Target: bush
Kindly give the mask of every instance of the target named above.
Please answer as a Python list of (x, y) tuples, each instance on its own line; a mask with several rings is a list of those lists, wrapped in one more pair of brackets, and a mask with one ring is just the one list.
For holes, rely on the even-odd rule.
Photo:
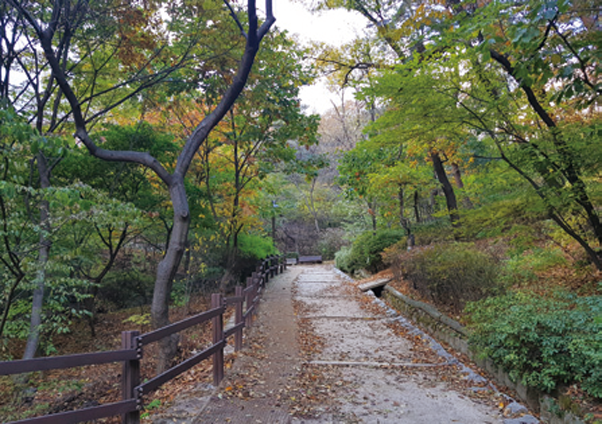
[(415, 244), (418, 246), (424, 246), (436, 243), (453, 241), (454, 237), (454, 231), (448, 218), (444, 220), (440, 219), (413, 225), (413, 233), (415, 237)]
[(382, 255), (384, 249), (400, 241), (404, 236), (403, 231), (397, 230), (381, 230), (376, 233), (370, 232), (363, 233), (355, 240), (350, 248), (342, 248), (335, 256), (336, 266), (345, 272), (352, 274), (361, 269), (364, 269), (372, 273), (378, 272), (384, 268), (384, 263)]
[(561, 250), (557, 248), (549, 247), (544, 249), (536, 247), (518, 254), (513, 255), (505, 262), (504, 278), (508, 283), (513, 284), (524, 282), (530, 282), (535, 281), (538, 277), (537, 273), (543, 272), (557, 266), (568, 264)]
[(352, 247), (350, 246), (343, 246), (339, 251), (335, 253), (335, 264), (337, 268), (343, 271), (348, 273), (352, 273), (351, 269), (352, 269), (351, 263)]
[(475, 301), (499, 292), (501, 288), (498, 278), (500, 267), (497, 260), (485, 253), (478, 250), (474, 245), (467, 243), (452, 243), (412, 250), (406, 254), (400, 255), (398, 261), (394, 262), (395, 266), (399, 267), (402, 275), (420, 294), (435, 303), (450, 306), (458, 312), (462, 310), (467, 301)]
[(274, 246), (273, 241), (270, 237), (254, 234), (243, 233), (239, 235), (238, 242), (238, 247), (241, 256), (258, 260), (278, 252)]
[(592, 396), (602, 398), (602, 322), (599, 318), (602, 314), (602, 296), (594, 296), (578, 298), (566, 292), (559, 292), (547, 298), (535, 294), (515, 292), (503, 296), (492, 298), (469, 304), (467, 308), (472, 331), (471, 344), (481, 354), (488, 356), (510, 373), (512, 378), (532, 387), (549, 392), (562, 383), (569, 384), (579, 381), (583, 389)]

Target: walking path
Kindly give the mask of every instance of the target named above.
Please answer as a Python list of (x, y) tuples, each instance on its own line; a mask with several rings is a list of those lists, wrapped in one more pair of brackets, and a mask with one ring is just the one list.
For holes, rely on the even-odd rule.
[(497, 404), (502, 399), (491, 393), (489, 384), (476, 374), (466, 379), (467, 368), (457, 364), (457, 360), (434, 349), (425, 338), (405, 327), (371, 296), (363, 294), (329, 265), (292, 266), (283, 274), (273, 279), (265, 290), (254, 327), (246, 343), (247, 347), (236, 359), (232, 370), (227, 371), (226, 379), (214, 393), (201, 400), (192, 401), (194, 416), (169, 417), (163, 422), (226, 423), (280, 423), (303, 424), (348, 423), (400, 424), (485, 423), (515, 424), (539, 422), (529, 416), (514, 419), (503, 417)]

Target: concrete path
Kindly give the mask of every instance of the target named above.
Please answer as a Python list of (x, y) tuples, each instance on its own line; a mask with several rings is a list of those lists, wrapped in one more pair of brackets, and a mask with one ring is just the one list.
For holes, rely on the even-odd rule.
[(489, 385), (482, 380), (471, 381), (464, 376), (466, 369), (450, 363), (450, 356), (441, 356), (422, 338), (401, 325), (370, 295), (363, 294), (329, 265), (291, 266), (285, 273), (273, 279), (265, 290), (254, 327), (245, 342), (247, 347), (235, 360), (233, 369), (227, 371), (225, 380), (213, 394), (201, 399), (182, 401), (194, 405), (189, 416), (181, 415), (177, 420), (172, 416), (156, 422), (233, 423), (282, 423), (305, 424), (346, 423), (400, 424), (487, 423), (514, 424), (538, 422), (527, 417), (512, 419), (503, 417), (497, 405), (499, 398), (487, 391)]
[(325, 423), (329, 422), (394, 424), (471, 423), (502, 423), (502, 418), (496, 407), (470, 398), (451, 384), (441, 381), (441, 377), (451, 373), (444, 359), (416, 345), (416, 341), (399, 335), (384, 309), (370, 304), (372, 300), (340, 277), (328, 266), (307, 267), (296, 281), (295, 299), (305, 305), (303, 317), (310, 320), (317, 336), (323, 339), (323, 348), (307, 360), (310, 367), (336, 366), (339, 379), (345, 382), (337, 392), (338, 411), (327, 416), (323, 416), (312, 419), (294, 419), (295, 423)]

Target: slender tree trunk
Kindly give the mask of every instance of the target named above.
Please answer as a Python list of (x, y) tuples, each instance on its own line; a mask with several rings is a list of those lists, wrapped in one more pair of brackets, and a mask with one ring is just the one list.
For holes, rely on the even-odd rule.
[(421, 223), (421, 219), (419, 209), (419, 194), (418, 190), (415, 190), (414, 193), (413, 200), (414, 198), (414, 203), (413, 205), (415, 217), (417, 223)]
[(16, 276), (14, 281), (9, 290), (5, 298), (5, 304), (4, 308), (0, 322), (0, 337), (2, 337), (8, 318), (15, 291), (18, 286), (25, 276), (24, 274), (19, 274), (21, 275)]
[(398, 195), (399, 214), (399, 218), (400, 226), (405, 229), (406, 229), (405, 217), (404, 208), (405, 210), (404, 199), (404, 193), (403, 186), (399, 184)]
[[(95, 326), (96, 317), (95, 306), (96, 297), (97, 297), (101, 283), (114, 264), (118, 254), (123, 246), (128, 233), (129, 224), (126, 223), (122, 230), (116, 246), (113, 246), (111, 234), (106, 240), (102, 237), (99, 227), (96, 227), (97, 232), (109, 250), (109, 259), (101, 271), (96, 277), (90, 278), (90, 280), (93, 285), (89, 293), (90, 297), (84, 300), (84, 309), (89, 312), (87, 320), (90, 329), (91, 337), (96, 337)], [(111, 227), (109, 231), (113, 231)]]
[(516, 70), (507, 57), (490, 48), (491, 57), (502, 66), (507, 73), (515, 78), (523, 92), (524, 92), (531, 107), (549, 129), (552, 137), (553, 142), (560, 158), (560, 165), (563, 175), (570, 184), (570, 190), (576, 203), (582, 207), (587, 216), (599, 245), (602, 245), (602, 224), (599, 216), (595, 208), (592, 203), (581, 176), (577, 161), (574, 155), (557, 126), (555, 121), (544, 108), (535, 95), (531, 87), (523, 82), (522, 79), (516, 76)]
[[(399, 213), (400, 223), (401, 227), (405, 230), (407, 237), (407, 242), (408, 250), (410, 250), (414, 247), (415, 243), (415, 238), (411, 231), (412, 231), (410, 219), (405, 217), (404, 209), (405, 207), (403, 186), (400, 183), (398, 194), (399, 207), (400, 211)], [(416, 213), (418, 211), (415, 209)], [(416, 205), (413, 206), (416, 207)]]
[[(24, 352), (23, 359), (31, 359), (35, 357), (39, 346), (40, 338), (40, 327), (42, 323), (43, 302), (46, 279), (46, 267), (48, 262), (51, 243), (46, 237), (45, 232), (50, 231), (49, 216), (49, 202), (43, 198), (40, 202), (40, 221), (41, 227), (44, 231), (40, 232), (39, 238), (38, 259), (38, 269), (36, 273), (35, 286), (33, 295), (30, 324), (30, 328)], [(37, 153), (37, 164), (41, 189), (46, 189), (50, 187), (50, 171), (45, 156), (41, 153)]]
[(452, 227), (456, 228), (459, 227), (459, 220), (456, 196), (452, 186), (448, 178), (444, 168), (443, 163), (438, 153), (432, 152), (430, 154), (435, 173), (441, 185), (446, 201), (448, 212), (450, 216)]
[[(461, 171), (459, 167), (456, 163), (452, 163), (452, 174), (457, 187), (460, 189), (464, 189), (464, 185), (461, 174)], [(462, 202), (465, 209), (473, 209), (474, 207), (468, 195), (462, 194)]]
[(502, 158), (507, 164), (524, 178), (535, 190), (538, 195), (546, 205), (548, 216), (555, 222), (570, 236), (579, 243), (589, 256), (596, 269), (602, 270), (602, 262), (596, 251), (590, 246), (588, 242), (575, 231), (570, 226), (559, 214), (555, 212), (552, 206), (550, 205), (546, 196), (543, 192), (541, 187), (520, 168), (510, 160), (504, 153), (498, 142), (496, 140), (496, 145), (500, 153)]
[(430, 194), (427, 213), (428, 217), (427, 221), (432, 221), (433, 217), (432, 216), (436, 211), (436, 198), (439, 194), (439, 189), (431, 189)]
[(405, 230), (406, 234), (409, 238), (411, 234), (411, 226), (410, 219), (405, 217), (405, 210), (404, 191), (403, 186), (399, 185), (398, 197), (399, 207), (399, 215), (400, 223), (401, 227)]
[[(190, 213), (184, 185), (184, 178), (197, 151), (206, 140), (213, 128), (219, 123), (232, 107), (246, 85), (261, 42), (276, 20), (273, 14), (272, 0), (266, 0), (264, 9), (265, 17), (263, 23), (259, 25), (255, 0), (247, 0), (247, 28), (245, 32), (235, 13), (230, 14), (238, 25), (246, 41), (245, 49), (236, 73), (220, 101), (211, 112), (202, 119), (188, 138), (178, 157), (173, 175), (159, 161), (147, 152), (106, 150), (96, 145), (88, 130), (88, 124), (82, 110), (82, 103), (73, 89), (67, 73), (58, 59), (53, 44), (54, 35), (59, 34), (60, 18), (65, 2), (54, 2), (52, 13), (47, 15), (52, 18), (48, 24), (39, 23), (28, 11), (29, 3), (16, 1), (10, 2), (23, 16), (39, 40), (53, 77), (71, 107), (71, 116), (75, 125), (75, 135), (86, 147), (93, 156), (106, 161), (138, 163), (152, 170), (168, 187), (174, 211), (174, 221), (171, 236), (168, 243), (165, 255), (157, 267), (157, 275), (151, 311), (152, 325), (156, 328), (167, 325), (169, 321), (169, 297), (172, 286), (172, 282), (184, 252), (190, 220)], [(163, 371), (175, 352), (177, 345), (177, 336), (167, 338), (162, 341), (158, 362), (158, 370)], [(69, 49), (65, 47), (65, 58)]]
[[(159, 328), (169, 324), (169, 301), (174, 278), (185, 250), (190, 219), (189, 207), (183, 177), (174, 175), (173, 180), (169, 187), (170, 198), (172, 202), (174, 211), (173, 225), (165, 256), (158, 265), (151, 309), (152, 328)], [(176, 352), (179, 338), (177, 334), (161, 339), (157, 367), (157, 371), (161, 372), (167, 369)]]
[(309, 198), (310, 210), (312, 214), (313, 215), (315, 228), (317, 233), (320, 233), (320, 229), (317, 210), (316, 211), (315, 203), (314, 199), (315, 185), (317, 181), (317, 178), (313, 178), (309, 194)]

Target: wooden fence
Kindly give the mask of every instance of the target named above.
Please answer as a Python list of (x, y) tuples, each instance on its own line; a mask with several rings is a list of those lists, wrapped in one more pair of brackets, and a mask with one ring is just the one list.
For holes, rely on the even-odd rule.
[[(261, 291), (270, 278), (286, 270), (286, 261), (284, 256), (271, 256), (259, 262), (255, 272), (247, 279), (245, 288), (237, 286), (233, 297), (224, 297), (220, 294), (211, 294), (211, 309), (183, 320), (144, 334), (134, 331), (122, 331), (122, 344), (119, 350), (23, 360), (0, 362), (0, 375), (7, 375), (108, 363), (122, 362), (122, 400), (118, 402), (18, 421), (11, 423), (60, 424), (67, 424), (120, 415), (124, 424), (139, 423), (144, 396), (202, 361), (212, 358), (214, 385), (218, 385), (224, 377), (224, 348), (229, 337), (234, 336), (234, 345), (236, 352), (242, 348), (243, 328), (251, 326), (254, 313)], [(140, 384), (140, 363), (143, 357), (144, 346), (209, 320), (212, 320), (213, 334), (212, 345), (168, 370)], [(224, 331), (223, 320), (226, 308), (233, 305), (235, 309), (235, 325)]]

